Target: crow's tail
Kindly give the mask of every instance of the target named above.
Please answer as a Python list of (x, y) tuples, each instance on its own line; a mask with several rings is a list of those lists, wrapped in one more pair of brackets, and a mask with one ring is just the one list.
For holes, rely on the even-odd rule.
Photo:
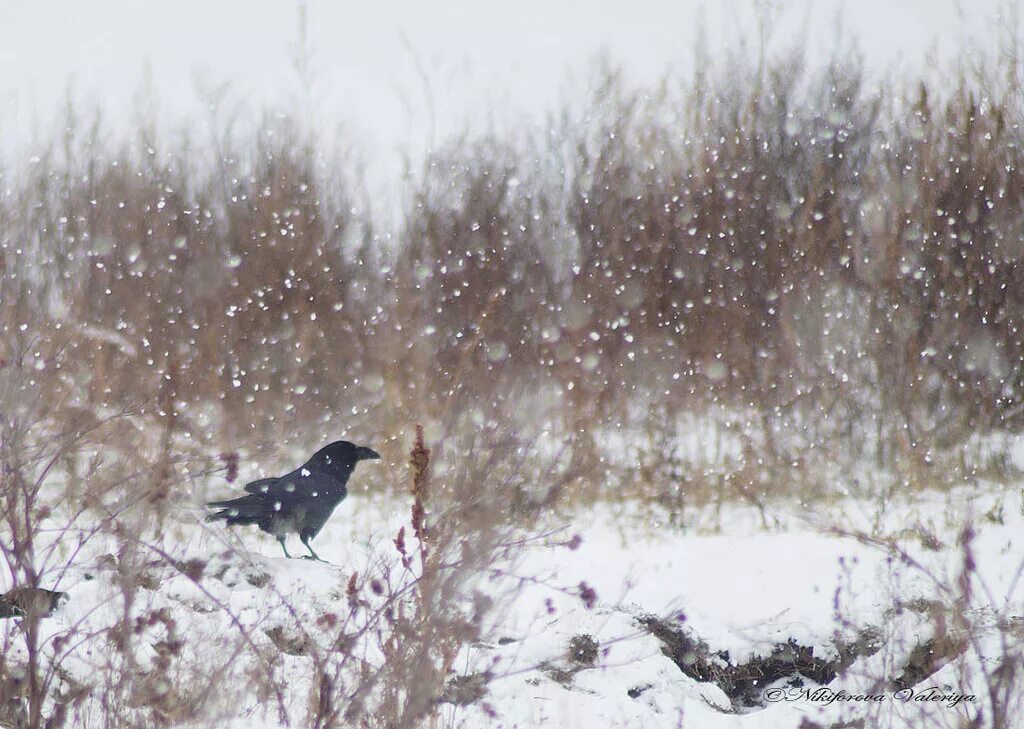
[(226, 501), (213, 501), (206, 504), (207, 508), (214, 509), (219, 509), (217, 512), (206, 514), (205, 521), (212, 522), (230, 518), (232, 509), (230, 500)]
[(250, 494), (236, 499), (221, 501), (208, 502), (206, 507), (218, 510), (206, 516), (206, 522), (225, 520), (229, 525), (240, 524), (255, 524), (266, 515), (267, 507), (263, 500), (255, 498)]

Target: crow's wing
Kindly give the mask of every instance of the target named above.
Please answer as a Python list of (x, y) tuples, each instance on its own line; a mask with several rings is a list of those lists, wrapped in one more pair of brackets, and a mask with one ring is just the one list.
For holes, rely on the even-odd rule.
[(272, 511), (288, 511), (293, 505), (319, 499), (328, 500), (342, 490), (336, 480), (328, 474), (300, 469), (285, 476), (273, 479), (262, 479), (246, 486), (244, 489), (270, 505)]
[[(308, 486), (314, 477), (325, 478), (334, 481), (331, 477), (319, 471), (312, 471), (308, 468), (303, 466), (283, 476), (259, 479), (248, 484), (243, 488), (246, 492), (256, 494), (265, 494), (276, 493), (279, 489), (292, 493), (301, 487)], [(326, 481), (320, 485), (330, 485)]]
[(245, 485), (244, 490), (249, 493), (255, 494), (262, 493), (267, 493), (272, 485), (279, 480), (277, 477), (270, 477), (256, 480)]

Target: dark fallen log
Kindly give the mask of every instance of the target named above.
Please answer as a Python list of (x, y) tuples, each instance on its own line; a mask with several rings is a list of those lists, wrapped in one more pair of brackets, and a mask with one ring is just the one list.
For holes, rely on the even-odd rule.
[(965, 652), (968, 646), (968, 641), (966, 637), (943, 633), (928, 640), (914, 648), (902, 673), (891, 682), (892, 690), (900, 690), (910, 688), (917, 685)]
[(652, 615), (644, 615), (637, 619), (638, 624), (661, 642), (663, 653), (677, 665), (683, 674), (697, 681), (714, 683), (729, 697), (734, 709), (764, 706), (762, 692), (768, 686), (781, 679), (790, 678), (799, 681), (801, 677), (822, 685), (827, 685), (859, 658), (874, 655), (881, 646), (879, 635), (873, 629), (862, 632), (854, 642), (834, 644), (836, 655), (826, 658), (815, 654), (815, 646), (801, 646), (794, 640), (778, 644), (766, 655), (755, 657), (744, 663), (733, 664), (727, 651), (713, 651), (708, 644), (677, 623)]

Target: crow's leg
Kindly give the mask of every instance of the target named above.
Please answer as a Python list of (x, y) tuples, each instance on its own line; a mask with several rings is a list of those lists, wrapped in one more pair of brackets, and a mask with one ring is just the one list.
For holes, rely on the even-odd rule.
[(310, 535), (300, 535), (300, 539), (309, 551), (311, 555), (304, 556), (305, 559), (310, 559), (318, 561), (325, 561), (317, 555), (309, 543), (310, 539)]
[(286, 557), (290, 559), (291, 557), (286, 547), (285, 540), (284, 536), (278, 536), (277, 539), (283, 550)]

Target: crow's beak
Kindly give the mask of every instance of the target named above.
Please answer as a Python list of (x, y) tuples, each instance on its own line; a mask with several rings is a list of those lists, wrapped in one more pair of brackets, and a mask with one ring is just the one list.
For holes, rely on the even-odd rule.
[(360, 460), (376, 460), (382, 457), (375, 451), (371, 449), (367, 448), (361, 448), (359, 452), (359, 456)]

